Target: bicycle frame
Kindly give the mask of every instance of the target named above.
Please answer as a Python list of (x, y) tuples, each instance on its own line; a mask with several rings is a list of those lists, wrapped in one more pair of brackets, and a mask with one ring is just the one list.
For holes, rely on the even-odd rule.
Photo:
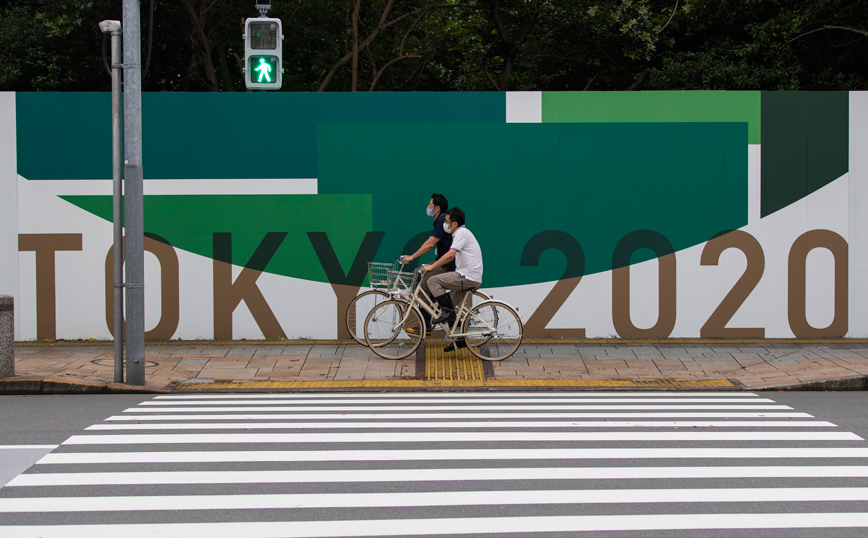
[[(469, 336), (489, 336), (495, 329), (483, 320), (479, 320), (488, 328), (489, 334), (476, 332), (472, 333), (460, 333), (456, 332), (461, 325), (470, 314), (471, 310), (467, 306), (468, 299), (471, 295), (469, 292), (465, 294), (459, 309), (456, 309), (455, 320), (451, 326), (440, 324), (448, 340), (452, 341)], [(407, 302), (411, 308), (424, 309), (433, 318), (435, 314), (433, 298), (428, 295), (422, 288), (420, 283), (409, 297), (402, 292), (406, 290), (391, 290), (387, 293), (393, 298)], [(401, 325), (406, 322), (409, 311), (409, 308), (400, 321)], [(495, 303), (499, 304), (504, 302), (489, 300), (479, 304)], [(418, 268), (414, 272), (422, 272), (423, 268)], [(415, 274), (412, 278), (416, 278)], [(420, 278), (425, 275), (420, 275)]]
[[(420, 286), (425, 266), (412, 272), (391, 271), (389, 281), (394, 284), (388, 294), (391, 299), (372, 310), (365, 319), (365, 341), (372, 351), (383, 358), (396, 360), (406, 358), (424, 341), (426, 333), (423, 313), (427, 312), (433, 318), (442, 314), (442, 310), (427, 291)], [(513, 355), (521, 344), (523, 329), (523, 321), (517, 310), (506, 302), (485, 297), (478, 304), (474, 304), (475, 291), (469, 291), (455, 308), (455, 319), (449, 324), (440, 324), (447, 339), (453, 342), (453, 348), (445, 351), (466, 347), (475, 356), (483, 360), (498, 361)]]

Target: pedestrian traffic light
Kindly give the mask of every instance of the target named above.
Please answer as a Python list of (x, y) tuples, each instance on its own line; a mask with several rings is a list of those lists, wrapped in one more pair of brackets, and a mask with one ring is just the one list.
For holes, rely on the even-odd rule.
[(276, 90), (282, 87), (282, 28), (280, 19), (260, 17), (246, 19), (244, 36), (245, 44), (245, 61), (244, 70), (246, 87), (252, 89), (265, 89)]

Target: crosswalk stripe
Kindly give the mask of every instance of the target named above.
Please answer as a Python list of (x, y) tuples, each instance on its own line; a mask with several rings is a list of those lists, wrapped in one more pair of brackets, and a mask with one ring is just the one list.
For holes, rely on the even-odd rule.
[(36, 464), (184, 463), (271, 462), (342, 462), (365, 461), (443, 461), (460, 460), (476, 461), (586, 459), (732, 459), (855, 458), (868, 458), (868, 448), (848, 448), (830, 447), (808, 448), (777, 447), (773, 448), (673, 448), (588, 448), (502, 449), (380, 450), (253, 451), (113, 452), (72, 452), (47, 454)]
[(111, 485), (228, 484), (311, 483), (461, 481), (488, 480), (493, 481), (516, 480), (610, 480), (665, 479), (751, 478), (868, 478), (868, 466), (749, 466), (699, 467), (622, 467), (600, 468), (589, 467), (571, 468), (485, 468), (389, 469), (367, 470), (350, 469), (332, 470), (204, 471), (152, 472), (99, 472), (22, 474), (10, 481), (5, 487)]
[(226, 414), (156, 415), (118, 415), (109, 417), (105, 421), (172, 421), (195, 420), (356, 420), (383, 419), (450, 419), (535, 418), (551, 419), (556, 418), (574, 419), (583, 418), (814, 418), (811, 414), (798, 412), (760, 412), (646, 412), (540, 413), (523, 412), (519, 413), (455, 413), (372, 413), (306, 414)]
[(179, 434), (75, 435), (64, 441), (63, 445), (114, 445), (137, 444), (224, 443), (367, 443), (390, 442), (513, 442), (571, 441), (582, 442), (635, 441), (829, 441), (864, 440), (851, 432), (788, 432), (784, 431), (768, 432), (680, 431), (644, 432), (446, 432), (314, 433), (232, 434), (228, 433), (212, 434)]
[[(514, 405), (476, 405), (470, 406), (466, 405), (454, 406), (448, 405), (414, 406), (358, 406), (354, 407), (330, 406), (284, 406), (262, 407), (215, 407), (206, 409), (211, 412), (223, 412), (236, 411), (240, 412), (263, 411), (312, 411), (316, 412), (327, 411), (335, 411), (346, 412), (355, 411), (424, 410), (440, 411), (447, 410), (487, 410), (491, 411), (500, 410), (650, 410), (721, 410), (725, 409), (756, 410), (791, 410), (790, 406), (762, 404), (757, 405), (725, 404), (663, 405), (645, 405), (617, 404), (615, 405), (536, 405), (532, 406)], [(166, 407), (159, 408), (159, 412), (191, 412), (191, 407)], [(125, 413), (149, 413), (156, 412), (154, 408), (137, 407), (124, 410)]]
[(27, 449), (55, 449), (60, 445), (0, 445), (0, 450), (4, 450)]
[(868, 528), (868, 512), (841, 512), (868, 503), (868, 447), (861, 436), (757, 394), (721, 392), (659, 393), (418, 393), (164, 394), (118, 413), (70, 438), (0, 490), (0, 519), (16, 525), (0, 525), (1, 537), (90, 538), (125, 536), (236, 538), (452, 535), (466, 534), (561, 533), (715, 529)]
[(242, 423), (182, 423), (160, 424), (95, 424), (84, 429), (91, 431), (120, 430), (152, 430), (263, 429), (393, 429), (408, 428), (412, 429), (427, 428), (617, 428), (643, 427), (648, 428), (742, 428), (768, 427), (773, 428), (812, 427), (836, 427), (836, 425), (825, 421), (700, 421), (651, 421), (637, 422), (619, 421), (601, 422), (583, 421), (536, 422), (532, 421), (521, 422), (503, 421), (477, 422), (459, 422), (384, 422), (320, 423), (277, 422), (263, 423), (246, 422)]
[[(605, 403), (744, 403), (744, 398), (607, 398)], [(249, 401), (241, 399), (237, 400), (226, 400), (210, 401), (206, 400), (186, 401), (145, 401), (138, 405), (155, 407), (176, 405), (197, 406), (220, 405), (262, 405), (263, 401)], [(520, 403), (524, 404), (541, 403), (551, 403), (551, 399), (541, 398), (489, 398), (484, 400), (485, 403)], [(415, 403), (434, 403), (439, 404), (443, 401), (436, 398), (426, 399), (390, 399), (388, 404)], [(600, 398), (562, 398), (557, 400), (558, 403), (600, 403)], [(321, 403), (348, 405), (373, 403), (371, 399), (359, 399), (357, 400), (340, 400), (316, 402)], [(453, 398), (448, 400), (449, 404), (462, 403), (479, 403), (479, 399)], [(284, 405), (299, 403), (292, 400), (273, 400), (266, 402), (270, 405)], [(772, 399), (756, 398), (749, 402), (754, 403), (774, 403)]]
[[(252, 393), (248, 394), (175, 394), (154, 396), (156, 400), (254, 399), (309, 399), (316, 400), (361, 398), (367, 396), (373, 399), (380, 399), (391, 400), (404, 398), (417, 399), (431, 398), (430, 393), (371, 393), (367, 395), (358, 393), (336, 394), (331, 393), (277, 394)], [(747, 392), (673, 392), (669, 391), (661, 392), (619, 392), (615, 393), (607, 392), (583, 392), (580, 397), (603, 399), (615, 397), (647, 397), (658, 396), (671, 398), (716, 397), (755, 398), (758, 394)], [(509, 396), (515, 398), (534, 397), (549, 400), (567, 397), (575, 397), (575, 393), (567, 392), (510, 392)], [(494, 394), (477, 392), (467, 393), (438, 393), (437, 398), (449, 400), (457, 398), (471, 398), (475, 400), (484, 400), (503, 397), (503, 394)]]
[(563, 516), (499, 517), (316, 521), (292, 522), (249, 522), (136, 524), (8, 526), (3, 528), (5, 538), (18, 538), (38, 536), (45, 538), (95, 538), (125, 536), (144, 536), (164, 538), (188, 538), (192, 536), (207, 536), (211, 538), (313, 538), (364, 536), (396, 536), (513, 533), (670, 530), (735, 529), (847, 528), (868, 527), (868, 512), (820, 513), (750, 513)]
[(48, 497), (0, 499), (0, 513), (145, 511), (168, 510), (231, 510), (254, 509), (343, 508), (409, 507), (487, 505), (491, 506), (564, 504), (714, 503), (721, 502), (751, 503), (758, 502), (795, 502), (868, 501), (868, 488), (824, 488), (746, 488), (700, 489), (519, 490), (374, 493), (213, 495), (155, 496)]

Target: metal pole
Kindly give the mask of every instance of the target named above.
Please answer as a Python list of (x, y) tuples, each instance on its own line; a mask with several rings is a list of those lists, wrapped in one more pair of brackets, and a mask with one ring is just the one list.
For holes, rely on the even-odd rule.
[(126, 337), (126, 357), (127, 383), (133, 385), (144, 385), (144, 263), (143, 236), (143, 184), (142, 137), (141, 60), (141, 41), (139, 0), (123, 0), (123, 16), (124, 118), (125, 163), (124, 172), (125, 181), (124, 190), (126, 232), (125, 236)]
[(122, 161), (123, 155), (121, 121), (122, 116), (121, 101), (121, 64), (122, 60), (121, 39), (122, 33), (120, 21), (107, 20), (100, 23), (101, 31), (111, 34), (112, 109), (113, 205), (113, 259), (114, 263), (113, 282), (113, 294), (114, 316), (113, 323), (114, 345), (114, 383), (122, 383), (124, 378), (123, 366), (123, 249), (122, 215), (121, 211), (122, 197)]

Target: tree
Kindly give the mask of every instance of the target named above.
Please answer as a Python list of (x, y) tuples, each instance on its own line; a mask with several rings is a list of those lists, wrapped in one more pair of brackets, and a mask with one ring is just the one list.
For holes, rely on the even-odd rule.
[(343, 56), (329, 68), (318, 85), (317, 91), (324, 91), (331, 85), (335, 76), (347, 63), (351, 63), (350, 91), (358, 90), (360, 71), (360, 57), (367, 63), (371, 71), (370, 91), (376, 89), (385, 72), (399, 62), (410, 59), (421, 59), (423, 55), (432, 52), (429, 41), (433, 26), (428, 24), (426, 18), (431, 12), (445, 8), (454, 9), (464, 7), (453, 2), (405, 1), (396, 9), (396, 0), (374, 1), (365, 4), (360, 0), (353, 0), (353, 8), (350, 14), (350, 27), (347, 31), (350, 41)]
[(651, 87), (658, 89), (802, 90), (849, 89), (866, 89), (868, 77), (864, 62), (868, 47), (864, 32), (868, 25), (868, 5), (864, 2), (845, 2), (837, 0), (782, 0), (778, 1), (736, 0), (691, 0), (679, 21), (682, 34), (678, 41), (673, 54), (665, 58), (652, 74)]
[(64, 0), (32, 0), (11, 2), (4, 8), (0, 9), (0, 90), (14, 91), (37, 90), (49, 90), (82, 91), (91, 89), (101, 84), (108, 88), (107, 76), (102, 60), (102, 35), (97, 24), (102, 20), (109, 18), (119, 19), (120, 12), (110, 17), (104, 15), (112, 11), (109, 0), (68, 1)]
[[(868, 1), (843, 0), (275, 0), (268, 15), (282, 19), (284, 31), (284, 91), (432, 91), (714, 89), (743, 90), (868, 90)], [(104, 65), (103, 38), (97, 24), (104, 19), (122, 19), (117, 0), (8, 0), (0, 6), (0, 90), (108, 91), (109, 81)], [(151, 0), (142, 0), (142, 60), (150, 65), (142, 80), (144, 91), (243, 91), (243, 19), (257, 15), (253, 0), (204, 0), (154, 1), (153, 23), (150, 16)]]

